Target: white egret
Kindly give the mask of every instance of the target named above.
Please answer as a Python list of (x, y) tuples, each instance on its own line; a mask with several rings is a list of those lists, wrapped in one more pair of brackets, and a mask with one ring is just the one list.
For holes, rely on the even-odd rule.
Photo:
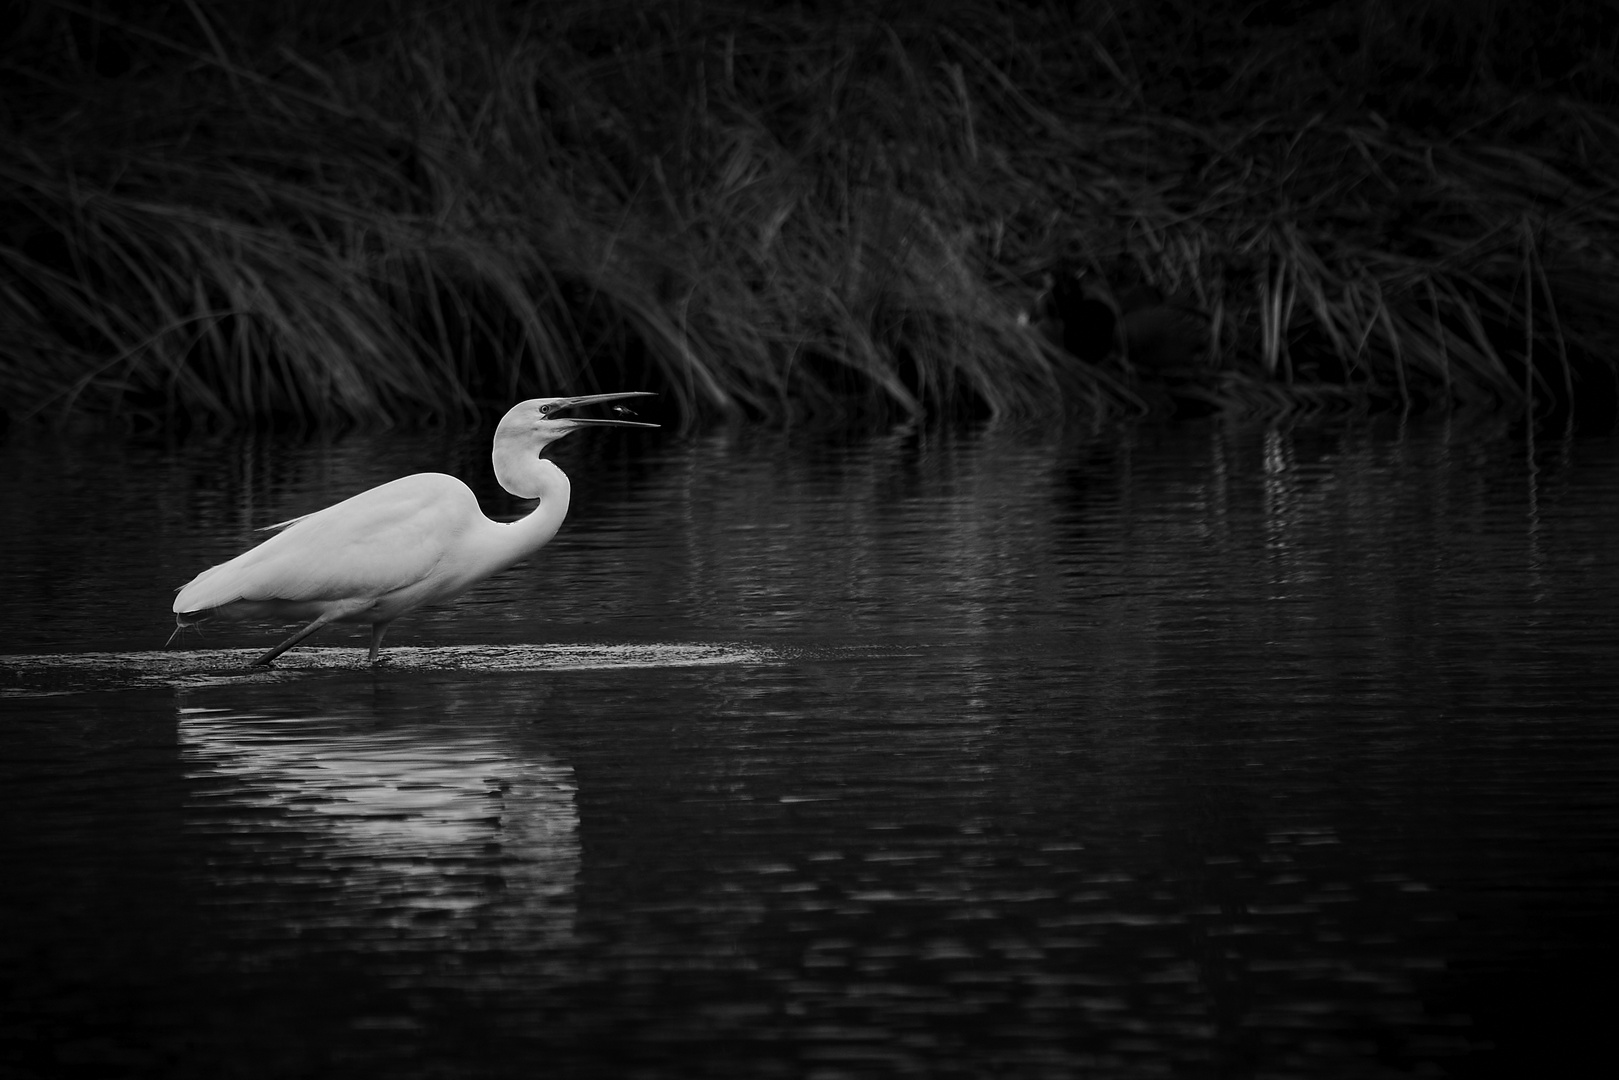
[(419, 473), (391, 481), (321, 510), (270, 527), (283, 531), (241, 555), (203, 571), (179, 590), (173, 606), (179, 628), (210, 620), (313, 620), (252, 663), (267, 666), (282, 653), (334, 621), (371, 624), (370, 661), (375, 663), (384, 633), (393, 620), (416, 607), (450, 600), (474, 584), (527, 557), (552, 539), (568, 511), (571, 485), (559, 466), (539, 455), (547, 445), (582, 426), (658, 427), (650, 422), (558, 416), (578, 406), (649, 395), (642, 391), (574, 397), (530, 399), (515, 406), (504, 415), (493, 438), (492, 466), (500, 486), (518, 498), (540, 500), (531, 514), (507, 524), (485, 517), (472, 491), (460, 479), (441, 473)]

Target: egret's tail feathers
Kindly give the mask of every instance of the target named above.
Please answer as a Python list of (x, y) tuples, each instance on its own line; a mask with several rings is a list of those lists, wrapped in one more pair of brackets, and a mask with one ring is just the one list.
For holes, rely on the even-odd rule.
[(185, 631), (196, 629), (201, 634), (200, 626), (213, 614), (213, 608), (199, 611), (176, 613), (175, 627), (162, 647), (167, 650), (173, 643), (177, 637), (181, 637)]
[(188, 628), (206, 621), (214, 615), (217, 609), (213, 608), (204, 608), (187, 611), (179, 611), (175, 612), (177, 628)]

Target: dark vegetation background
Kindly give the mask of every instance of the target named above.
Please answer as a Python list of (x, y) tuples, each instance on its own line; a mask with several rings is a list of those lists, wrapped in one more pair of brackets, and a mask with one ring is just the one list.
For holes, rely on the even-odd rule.
[[(657, 389), (680, 415), (874, 422), (899, 415), (1027, 417), (1174, 408), (1175, 393), (1223, 410), (1423, 409), (1475, 403), (1612, 420), (1619, 362), (1619, 11), (1610, 0), (1112, 0), (1108, 2), (765, 3), (440, 0), (22, 0), (0, 14), (0, 408), (13, 420), (110, 413), (146, 425), (400, 422), (464, 417), (532, 394)], [(1147, 283), (1206, 318), (1211, 347), (1173, 386), (1120, 360), (1078, 361), (1032, 328), (1036, 292), (1058, 264), (1105, 283)]]

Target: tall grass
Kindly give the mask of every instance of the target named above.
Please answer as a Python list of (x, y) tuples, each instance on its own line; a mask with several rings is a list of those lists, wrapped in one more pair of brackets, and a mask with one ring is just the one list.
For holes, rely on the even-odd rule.
[[(1149, 407), (1154, 390), (1117, 365), (1081, 365), (1029, 331), (1019, 319), (1043, 267), (1074, 259), (1107, 277), (1145, 279), (1206, 309), (1216, 350), (1198, 390), (1218, 407), (1420, 406), (1486, 399), (1522, 408), (1612, 398), (1618, 339), (1614, 88), (1602, 66), (1497, 60), (1518, 10), (1502, 3), (1199, 3), (790, 5), (384, 0), (358, 5), (276, 2), (134, 6), (35, 0), (11, 29), (0, 85), (9, 101), (0, 176), (0, 391), (15, 416), (97, 411), (201, 425), (262, 418), (341, 424), (466, 414), (526, 394), (657, 388), (687, 417), (726, 413), (765, 417), (1104, 413)], [(1447, 96), (1424, 89), (1455, 68), (1461, 81)]]

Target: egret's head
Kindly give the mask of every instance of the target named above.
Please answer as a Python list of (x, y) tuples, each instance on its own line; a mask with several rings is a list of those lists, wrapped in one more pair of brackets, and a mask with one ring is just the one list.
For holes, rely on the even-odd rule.
[[(585, 396), (529, 399), (511, 408), (500, 421), (495, 437), (496, 450), (504, 443), (515, 441), (538, 450), (578, 428), (590, 426), (615, 426), (645, 428), (657, 428), (658, 424), (618, 418), (601, 418), (567, 415), (577, 408), (645, 396), (655, 396), (647, 392), (622, 392)], [(633, 415), (627, 408), (620, 406), (617, 411), (624, 416)]]

